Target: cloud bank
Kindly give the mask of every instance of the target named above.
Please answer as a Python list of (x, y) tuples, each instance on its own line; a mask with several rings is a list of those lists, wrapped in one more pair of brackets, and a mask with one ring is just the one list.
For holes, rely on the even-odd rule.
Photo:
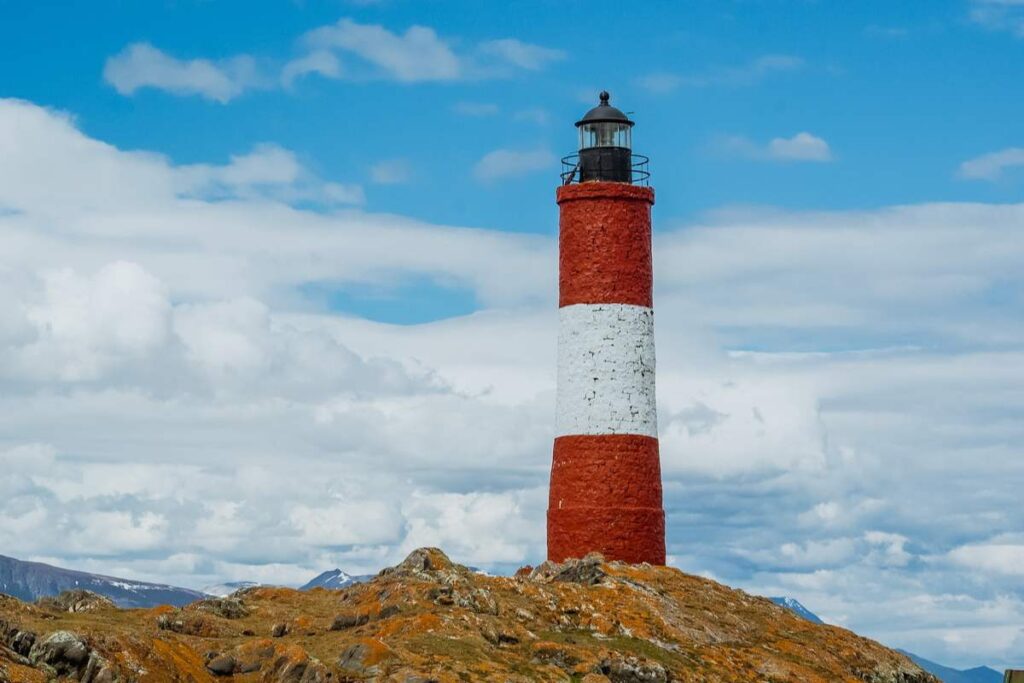
[(531, 44), (512, 38), (487, 40), (460, 52), (431, 27), (414, 25), (399, 33), (380, 25), (359, 23), (344, 17), (336, 23), (313, 29), (296, 39), (301, 55), (276, 66), (269, 60), (244, 54), (221, 60), (200, 58), (180, 59), (146, 42), (133, 43), (106, 60), (103, 79), (123, 95), (130, 96), (142, 89), (150, 88), (181, 96), (198, 96), (224, 104), (253, 89), (292, 88), (304, 78), (315, 75), (325, 78), (358, 81), (384, 79), (401, 83), (446, 82), (507, 77), (517, 71), (536, 71), (567, 56), (563, 51)]
[[(68, 116), (24, 102), (1, 100), (0, 113), (0, 300), (0, 547), (13, 556), (192, 586), (237, 579), (298, 583), (334, 565), (356, 572), (376, 569), (417, 545), (442, 544), (457, 560), (504, 571), (542, 558), (546, 487), (554, 418), (556, 244), (550, 238), (417, 222), (324, 203), (325, 184), (279, 146), (242, 150), (226, 163), (180, 166), (150, 152), (122, 150), (82, 134)], [(828, 620), (943, 662), (1008, 664), (1020, 653), (1024, 600), (1015, 566), (1021, 552), (1024, 421), (1024, 296), (1024, 205), (926, 204), (861, 211), (811, 213), (724, 210), (687, 225), (657, 224), (656, 259), (659, 404), (671, 562), (763, 594), (792, 594)], [(390, 286), (412, 280), (456, 284), (479, 302), (474, 314), (412, 326), (385, 325), (336, 312), (308, 295), (311, 287)]]

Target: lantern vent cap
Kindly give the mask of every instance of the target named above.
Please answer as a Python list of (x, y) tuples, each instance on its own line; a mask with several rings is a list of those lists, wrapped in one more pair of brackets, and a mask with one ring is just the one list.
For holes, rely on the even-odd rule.
[(610, 94), (606, 91), (602, 91), (599, 96), (600, 98), (600, 104), (587, 112), (582, 119), (576, 122), (576, 127), (591, 123), (608, 122), (624, 123), (631, 127), (635, 124), (621, 110), (609, 104)]

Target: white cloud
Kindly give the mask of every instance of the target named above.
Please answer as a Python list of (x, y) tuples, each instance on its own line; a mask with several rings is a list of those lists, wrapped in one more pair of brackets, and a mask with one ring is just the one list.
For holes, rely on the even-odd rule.
[(479, 44), (479, 52), (483, 55), (496, 58), (500, 61), (527, 70), (540, 70), (552, 62), (566, 59), (565, 51), (525, 43), (517, 39), (507, 38), (503, 39), (485, 41)]
[(378, 68), (385, 74), (403, 82), (455, 80), (462, 75), (463, 67), (459, 59), (448, 44), (440, 38), (432, 28), (413, 25), (402, 34), (396, 34), (379, 25), (360, 24), (344, 17), (335, 24), (314, 29), (305, 35), (304, 42), (315, 48), (340, 50), (355, 56)]
[(322, 181), (304, 167), (293, 152), (272, 144), (262, 144), (245, 154), (231, 156), (229, 163), (223, 166), (200, 164), (180, 167), (174, 171), (178, 190), (184, 196), (195, 196), (207, 198), (270, 198), (290, 203), (308, 201), (327, 205), (350, 204), (362, 204), (365, 200), (362, 187), (356, 184), (346, 184)]
[(126, 47), (118, 54), (107, 59), (104, 69), (104, 79), (123, 95), (133, 95), (138, 89), (149, 88), (165, 90), (178, 95), (199, 95), (205, 98), (225, 103), (241, 95), (244, 91), (260, 84), (262, 80), (257, 71), (255, 60), (247, 54), (216, 62), (205, 59), (180, 60), (167, 54), (147, 43), (135, 43)]
[(1024, 2), (1020, 0), (969, 0), (970, 4), (969, 16), (972, 21), (989, 29), (1009, 31), (1018, 37), (1024, 37)]
[(431, 546), (447, 549), (473, 564), (482, 565), (498, 562), (513, 564), (520, 563), (544, 534), (544, 527), (539, 516), (531, 511), (546, 503), (546, 490), (539, 488), (526, 491), (494, 493), (483, 492), (430, 494), (416, 493), (405, 504), (404, 513), (411, 523), (402, 551), (410, 551), (416, 547)]
[(341, 51), (373, 68), (366, 76), (390, 78), (402, 82), (449, 81), (507, 76), (517, 69), (535, 71), (565, 57), (564, 52), (510, 38), (482, 41), (471, 49), (457, 52), (451, 43), (442, 38), (430, 27), (413, 25), (403, 33), (396, 33), (380, 25), (362, 24), (344, 17), (335, 24), (314, 29), (303, 36), (303, 43), (314, 49)]
[(767, 54), (755, 58), (744, 64), (733, 66), (717, 66), (700, 73), (688, 74), (677, 74), (663, 71), (653, 72), (637, 78), (637, 85), (654, 93), (661, 94), (673, 91), (681, 87), (692, 87), (696, 88), (720, 86), (732, 87), (753, 85), (774, 74), (797, 71), (804, 67), (804, 60), (796, 56), (777, 54)]
[(493, 181), (499, 179), (524, 175), (540, 170), (552, 168), (555, 161), (554, 155), (546, 149), (523, 150), (505, 149), (499, 149), (488, 153), (473, 166), (473, 175), (480, 181)]
[(195, 95), (225, 103), (254, 88), (291, 88), (302, 78), (314, 73), (326, 78), (360, 81), (382, 78), (406, 83), (435, 82), (503, 77), (520, 70), (536, 71), (550, 63), (565, 58), (564, 52), (510, 38), (484, 41), (459, 53), (431, 27), (415, 25), (398, 34), (381, 25), (359, 23), (344, 17), (336, 23), (315, 28), (298, 39), (303, 54), (271, 68), (271, 60), (263, 59), (260, 69), (254, 56), (242, 55), (217, 61), (201, 58), (186, 60), (176, 58), (147, 43), (133, 43), (106, 60), (103, 78), (123, 95), (132, 95), (141, 88), (154, 88), (178, 95)]
[(1024, 165), (1024, 148), (1011, 147), (995, 152), (985, 154), (963, 162), (958, 169), (958, 176), (964, 179), (996, 181), (1000, 179), (1006, 170)]
[(962, 546), (954, 549), (949, 553), (949, 557), (953, 562), (969, 569), (1011, 576), (1024, 576), (1024, 543), (981, 543)]
[[(543, 558), (544, 509), (554, 414), (556, 246), (554, 238), (438, 225), (360, 211), (311, 211), (282, 190), (311, 182), (301, 161), (270, 146), (225, 162), (181, 167), (156, 154), (123, 151), (82, 134), (67, 116), (6, 99), (0, 105), (0, 408), (0, 545), (6, 554), (108, 573), (199, 586), (228, 578), (301, 582), (330, 567), (373, 572), (416, 544), (441, 543), (456, 559), (503, 570)], [(1024, 205), (923, 204), (866, 211), (790, 212), (765, 209), (723, 210), (683, 226), (660, 224), (655, 239), (661, 432), (670, 553), (681, 566), (760, 593), (793, 595), (820, 614), (875, 638), (951, 664), (1010, 663), (1019, 650), (1023, 597), (1015, 567), (1023, 519), (1017, 500), (1024, 484), (1023, 323)], [(310, 291), (423, 281), (459, 287), (480, 303), (475, 314), (414, 326), (382, 325), (327, 309)]]
[(758, 160), (808, 162), (827, 162), (833, 160), (831, 149), (825, 140), (807, 132), (800, 132), (789, 138), (777, 137), (762, 145), (742, 136), (730, 136), (717, 141), (717, 146), (723, 153)]
[(342, 546), (398, 543), (402, 537), (403, 518), (398, 509), (391, 501), (363, 500), (338, 501), (315, 507), (300, 504), (291, 509), (290, 521), (300, 533), (304, 542), (316, 546)]
[(315, 50), (299, 58), (294, 59), (285, 64), (281, 72), (281, 82), (286, 88), (290, 88), (296, 80), (309, 74), (318, 74), (325, 77), (334, 79), (342, 77), (343, 72), (341, 64), (336, 55), (328, 50)]
[(370, 172), (372, 181), (378, 184), (384, 184), (389, 185), (406, 183), (410, 180), (412, 173), (412, 169), (408, 160), (402, 159), (389, 159), (377, 162), (371, 167)]

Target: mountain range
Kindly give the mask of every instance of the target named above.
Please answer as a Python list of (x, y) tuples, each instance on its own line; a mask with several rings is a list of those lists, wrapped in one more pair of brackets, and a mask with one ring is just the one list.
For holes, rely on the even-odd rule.
[(65, 590), (85, 589), (107, 597), (123, 608), (142, 608), (163, 604), (182, 606), (206, 597), (202, 592), (168, 585), (136, 581), (60, 568), (41, 563), (23, 561), (0, 555), (0, 592), (30, 602), (42, 597), (53, 596)]
[(339, 589), (347, 587), (356, 583), (361, 583), (372, 579), (374, 575), (350, 575), (338, 568), (321, 573), (298, 589), (304, 591), (319, 587), (329, 589)]
[[(945, 683), (1003, 683), (1004, 675), (986, 665), (965, 670), (959, 670), (936, 663), (904, 650), (897, 650), (908, 657), (923, 669), (939, 678)], [(799, 616), (814, 623), (821, 624), (825, 622), (795, 599), (784, 597), (770, 597), (772, 602), (788, 609)]]

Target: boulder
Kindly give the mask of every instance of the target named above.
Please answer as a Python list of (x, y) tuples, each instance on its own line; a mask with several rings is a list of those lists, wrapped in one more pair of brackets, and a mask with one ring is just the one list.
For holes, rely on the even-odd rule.
[(107, 683), (115, 679), (113, 667), (100, 655), (96, 652), (78, 635), (69, 631), (56, 631), (33, 645), (28, 655), (28, 659), (32, 664), (49, 670), (60, 676), (68, 676), (76, 679), (82, 683)]
[(42, 597), (37, 600), (36, 605), (48, 610), (74, 613), (83, 612), (90, 612), (105, 609), (112, 609), (117, 605), (109, 598), (94, 592), (82, 589), (75, 589), (62, 592), (55, 596)]
[(239, 597), (227, 597), (225, 598), (213, 598), (196, 601), (186, 606), (186, 610), (206, 612), (227, 619), (240, 619), (249, 616), (250, 611)]
[(330, 627), (330, 631), (338, 631), (356, 627), (368, 623), (369, 618), (367, 614), (362, 614), (346, 613), (335, 617)]

